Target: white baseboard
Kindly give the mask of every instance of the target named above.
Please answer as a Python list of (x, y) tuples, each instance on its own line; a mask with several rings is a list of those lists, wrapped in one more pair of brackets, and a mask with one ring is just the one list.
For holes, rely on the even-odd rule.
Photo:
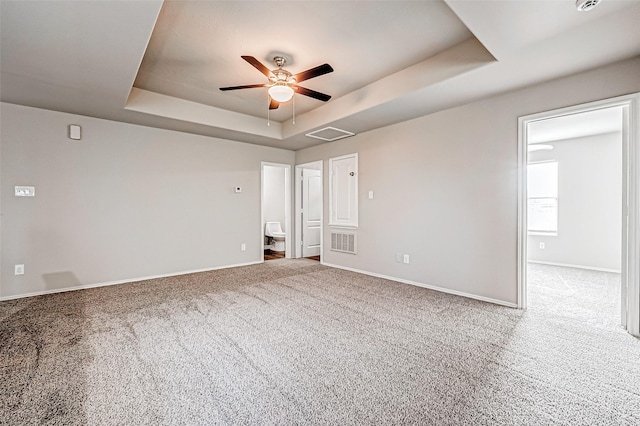
[(115, 285), (131, 283), (154, 279), (170, 277), (195, 273), (212, 271), (217, 270), (257, 264), (265, 262), (263, 259), (258, 261), (250, 262), (216, 267), (185, 271), (174, 273), (135, 278), (108, 282), (89, 284), (71, 287), (34, 292), (9, 296), (0, 297), (0, 301), (4, 301), (43, 295), (57, 293), (101, 287)]
[(605, 272), (618, 273), (622, 272), (619, 270), (605, 268), (601, 268), (581, 265), (568, 264), (552, 262), (540, 261), (527, 260), (528, 263), (541, 264), (553, 266), (567, 267), (581, 269), (591, 270)]
[(512, 308), (517, 308), (517, 304), (468, 293), (427, 284), (381, 274), (333, 264), (322, 262), (321, 263), (326, 266), (346, 270), (366, 275), (389, 280), (420, 287), (445, 293), (482, 301)]

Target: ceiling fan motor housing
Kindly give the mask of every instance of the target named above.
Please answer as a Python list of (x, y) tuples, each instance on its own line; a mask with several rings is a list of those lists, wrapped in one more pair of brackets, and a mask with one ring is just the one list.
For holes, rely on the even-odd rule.
[(287, 84), (295, 84), (296, 80), (294, 76), (288, 71), (282, 68), (286, 63), (286, 58), (282, 56), (276, 56), (273, 60), (278, 68), (272, 71), (273, 77), (269, 77), (272, 84), (280, 83), (281, 82)]

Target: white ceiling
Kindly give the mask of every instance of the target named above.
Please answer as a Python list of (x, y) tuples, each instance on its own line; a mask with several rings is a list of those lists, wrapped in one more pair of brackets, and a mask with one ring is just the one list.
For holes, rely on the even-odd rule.
[[(219, 2), (165, 2), (155, 27), (134, 85), (138, 88), (262, 118), (266, 117), (268, 101), (265, 88), (224, 92), (217, 91), (219, 87), (266, 83), (266, 77), (242, 59), (241, 55), (253, 56), (270, 69), (276, 69), (272, 57), (284, 55), (288, 61), (284, 68), (296, 73), (328, 62), (337, 71), (300, 84), (338, 98), (426, 59), (471, 37), (471, 33), (445, 4), (439, 1), (377, 2), (373, 8), (370, 2), (342, 2), (338, 8), (331, 2), (304, 2), (298, 1), (278, 3), (278, 25), (268, 22), (276, 7), (272, 2)], [(302, 114), (323, 105), (321, 101), (296, 95), (296, 114)], [(286, 105), (272, 113), (271, 119), (277, 121), (291, 120), (292, 108)]]
[[(0, 1), (0, 97), (1, 101), (296, 150), (323, 142), (303, 135), (321, 127), (332, 126), (360, 133), (491, 95), (640, 55), (640, 1), (605, 0), (591, 12), (577, 12), (573, 0), (541, 1), (303, 1), (283, 2), (163, 1)], [(219, 87), (263, 82), (265, 77), (239, 57), (250, 54), (272, 69), (269, 59), (282, 53), (291, 59), (286, 68), (295, 73), (328, 62), (336, 71), (301, 83), (306, 87), (334, 96), (326, 103), (296, 94), (296, 124), (291, 123), (291, 106), (286, 104), (272, 114), (272, 126), (266, 126), (266, 95), (263, 88), (221, 93)]]
[(613, 107), (609, 108), (598, 109), (591, 111), (561, 116), (528, 123), (528, 144), (542, 143), (616, 132), (621, 132), (623, 122), (622, 107)]

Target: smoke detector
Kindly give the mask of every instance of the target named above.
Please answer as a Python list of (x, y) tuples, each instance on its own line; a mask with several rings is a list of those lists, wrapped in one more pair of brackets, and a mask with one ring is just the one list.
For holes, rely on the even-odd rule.
[(601, 0), (576, 0), (576, 7), (578, 11), (589, 11), (596, 7), (599, 4)]

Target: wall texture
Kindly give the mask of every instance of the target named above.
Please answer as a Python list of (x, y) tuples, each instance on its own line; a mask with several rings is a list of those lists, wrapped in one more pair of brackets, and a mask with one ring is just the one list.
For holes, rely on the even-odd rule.
[[(1, 112), (1, 239), (2, 260), (0, 298), (83, 285), (111, 282), (261, 261), (260, 185), (261, 161), (293, 164), (294, 152), (26, 107), (2, 103)], [(14, 185), (36, 186), (36, 198), (17, 198), (12, 194)], [(70, 140), (67, 136), (69, 123), (82, 125), (83, 137), (81, 141)], [(25, 275), (14, 276), (14, 264), (25, 264)], [(235, 184), (244, 187), (241, 194), (234, 193)], [(245, 252), (239, 251), (242, 243), (248, 244)]]
[[(554, 160), (558, 161), (558, 236), (529, 235), (528, 240), (528, 259), (533, 261), (557, 263), (582, 267), (620, 271), (621, 267), (622, 197), (622, 133), (607, 134), (545, 143), (554, 146), (554, 150), (533, 152), (529, 153), (529, 162)], [(545, 242), (545, 249), (540, 249), (540, 242)]]
[(285, 213), (285, 169), (281, 167), (268, 166), (264, 166), (263, 201), (263, 216), (264, 222), (280, 222), (282, 230), (286, 232)]
[[(510, 304), (517, 304), (517, 173), (518, 117), (544, 111), (640, 91), (640, 57), (631, 60), (504, 94), (341, 140), (297, 151), (296, 164), (359, 152), (359, 202), (358, 255), (352, 255), (330, 251), (326, 243), (323, 249), (323, 262), (438, 287)], [(324, 241), (329, 241), (328, 210), (328, 194), (325, 190)], [(410, 265), (396, 262), (397, 253), (410, 254)], [(325, 162), (324, 184), (328, 189), (328, 170)], [(374, 190), (374, 199), (367, 199), (368, 190)]]

